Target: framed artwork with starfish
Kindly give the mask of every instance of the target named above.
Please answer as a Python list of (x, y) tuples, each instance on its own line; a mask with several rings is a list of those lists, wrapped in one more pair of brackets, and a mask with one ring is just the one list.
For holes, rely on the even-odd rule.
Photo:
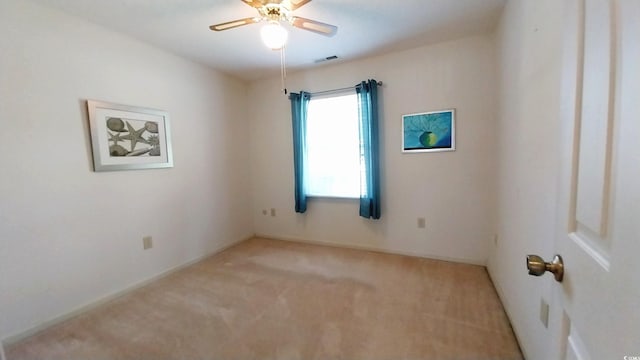
[(148, 108), (124, 105), (92, 100), (87, 100), (93, 157), (94, 171), (108, 171), (142, 169), (167, 168), (173, 167), (173, 163), (169, 125), (169, 114), (165, 111)]

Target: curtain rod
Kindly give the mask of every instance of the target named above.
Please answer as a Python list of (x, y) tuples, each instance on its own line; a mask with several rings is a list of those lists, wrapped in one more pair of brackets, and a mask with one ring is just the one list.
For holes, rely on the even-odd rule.
[[(349, 90), (356, 89), (354, 88), (360, 84), (358, 84), (350, 87), (328, 90), (310, 93), (311, 97), (316, 96), (329, 94), (336, 93), (345, 92)], [(376, 85), (381, 86), (383, 85), (383, 81), (378, 81)]]

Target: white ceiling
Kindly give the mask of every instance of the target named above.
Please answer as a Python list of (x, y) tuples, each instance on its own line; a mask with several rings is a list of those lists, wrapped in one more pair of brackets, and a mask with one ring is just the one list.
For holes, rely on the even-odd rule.
[[(295, 11), (295, 15), (339, 26), (338, 33), (330, 38), (285, 25), (289, 31), (286, 59), (288, 69), (301, 69), (320, 65), (314, 61), (335, 55), (340, 58), (334, 62), (355, 59), (383, 53), (411, 48), (430, 43), (491, 31), (495, 26), (506, 0), (314, 0)], [(209, 31), (209, 25), (237, 19), (256, 16), (258, 11), (238, 0), (31, 0), (37, 3), (58, 9), (120, 32), (248, 81), (279, 73), (280, 63), (279, 52), (267, 49), (261, 42), (259, 32), (262, 24), (254, 24), (219, 32)]]

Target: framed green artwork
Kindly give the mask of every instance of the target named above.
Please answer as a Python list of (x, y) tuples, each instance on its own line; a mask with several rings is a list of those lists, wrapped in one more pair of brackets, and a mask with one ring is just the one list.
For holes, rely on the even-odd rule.
[(402, 151), (406, 153), (419, 152), (455, 151), (455, 109), (445, 110), (413, 114), (403, 115), (402, 120)]

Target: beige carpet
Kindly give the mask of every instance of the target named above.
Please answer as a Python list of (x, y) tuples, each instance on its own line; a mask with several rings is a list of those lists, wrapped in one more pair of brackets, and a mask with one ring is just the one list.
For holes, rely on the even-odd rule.
[(369, 252), (253, 238), (212, 257), (98, 308), (8, 347), (7, 360), (32, 359), (523, 359), (501, 304), (483, 267)]

